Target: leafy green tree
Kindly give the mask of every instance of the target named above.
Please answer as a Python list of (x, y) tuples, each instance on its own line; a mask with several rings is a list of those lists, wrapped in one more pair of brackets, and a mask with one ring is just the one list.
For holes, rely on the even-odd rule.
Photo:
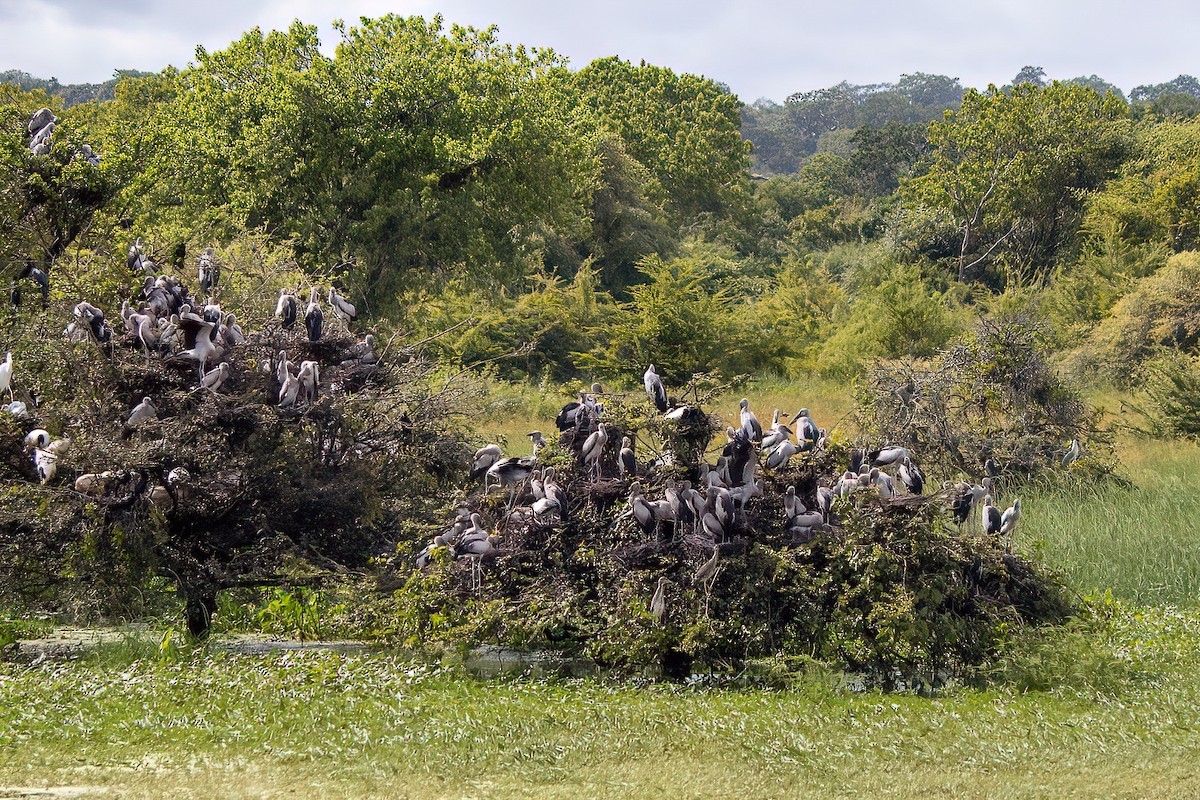
[(1183, 74), (1168, 82), (1154, 85), (1139, 85), (1130, 92), (1130, 100), (1135, 103), (1143, 101), (1152, 101), (1165, 94), (1184, 94), (1196, 98), (1200, 98), (1200, 81), (1190, 75)]
[(960, 108), (929, 127), (929, 139), (932, 149), (928, 170), (902, 184), (901, 195), (908, 207), (950, 212), (959, 230), (959, 249), (954, 269), (960, 280), (984, 278), (1001, 284), (1006, 270), (1031, 279), (1043, 279), (1059, 253), (1073, 241), (1086, 193), (1098, 189), (1119, 166), (1132, 141), (1127, 106), (1112, 94), (1102, 97), (1087, 87), (1057, 82), (1046, 87), (1021, 82), (1008, 93), (991, 86), (986, 92), (967, 91)]
[(1124, 101), (1126, 99), (1124, 94), (1120, 88), (1113, 84), (1094, 74), (1086, 76), (1081, 76), (1069, 79), (1067, 82), (1091, 88), (1101, 95), (1112, 94)]
[(1046, 85), (1046, 74), (1044, 69), (1039, 66), (1024, 66), (1013, 79), (1012, 86), (1015, 87), (1024, 84), (1033, 84), (1040, 87)]
[(611, 375), (630, 375), (631, 365), (641, 367), (654, 363), (666, 382), (675, 385), (686, 384), (694, 373), (708, 371), (723, 362), (729, 335), (732, 300), (728, 292), (712, 287), (710, 270), (698, 259), (678, 259), (668, 262), (657, 256), (648, 256), (640, 266), (646, 281), (630, 288), (631, 300), (622, 306), (622, 313), (605, 329), (606, 341), (587, 352), (578, 354), (576, 360), (580, 367)]
[(749, 148), (740, 131), (742, 101), (709, 79), (643, 63), (635, 66), (614, 56), (593, 61), (577, 73), (574, 80), (579, 102), (589, 110), (600, 126), (619, 134), (632, 158), (649, 170), (666, 200), (666, 209), (674, 223), (688, 222), (701, 213), (723, 215), (740, 202), (738, 195), (744, 194)]
[(577, 239), (587, 234), (587, 203), (598, 169), (567, 98), (568, 76), (556, 54), (499, 43), (494, 29), (480, 30), (391, 15), (338, 28), (342, 39), (332, 58), (321, 53), (315, 27), (295, 23), (287, 32), (253, 30), (221, 52), (197, 51), (197, 64), (175, 76), (174, 98), (160, 106), (153, 123), (160, 136), (147, 175), (154, 180), (139, 197), (139, 226), (209, 219), (235, 228), (266, 228), (278, 241), (291, 241), (299, 261), (321, 271), (349, 263), (351, 288), (371, 311), (387, 310), (404, 286), (435, 283), (463, 273), (497, 285), (510, 281), (531, 238), (543, 240), (547, 231)]
[[(117, 185), (113, 176), (119, 166), (113, 159), (96, 167), (80, 156), (80, 149), (85, 142), (79, 131), (57, 103), (40, 91), (28, 93), (6, 84), (0, 86), (0, 276), (11, 279), (28, 264), (35, 264), (49, 273), (55, 261), (91, 229), (95, 213), (111, 199)], [(52, 149), (45, 156), (30, 153), (27, 122), (39, 107), (51, 107), (60, 117), (52, 138)], [(0, 285), (7, 286), (10, 280), (4, 280)]]
[(909, 99), (914, 105), (932, 109), (942, 109), (956, 107), (961, 101), (964, 90), (958, 78), (920, 72), (902, 74), (894, 87), (895, 90)]
[(1194, 249), (1200, 241), (1200, 120), (1165, 120), (1143, 119), (1136, 128), (1136, 145), (1132, 154), (1123, 164), (1117, 177), (1089, 201), (1086, 220), (1089, 229), (1105, 231), (1115, 225), (1133, 245), (1159, 243), (1177, 251)]

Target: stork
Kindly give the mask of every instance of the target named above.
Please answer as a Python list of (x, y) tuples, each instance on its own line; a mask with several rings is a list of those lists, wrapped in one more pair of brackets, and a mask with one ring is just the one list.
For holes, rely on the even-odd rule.
[(4, 362), (0, 364), (0, 392), (7, 390), (10, 395), (10, 402), (16, 401), (12, 386), (12, 379), (14, 367), (13, 362), (12, 353), (8, 351)]
[(662, 382), (660, 376), (656, 373), (654, 364), (650, 364), (642, 377), (645, 389), (656, 409), (661, 413), (665, 413), (668, 409), (667, 395), (664, 384)]
[(275, 316), (281, 319), (281, 327), (285, 330), (290, 330), (295, 324), (297, 317), (297, 299), (290, 289), (285, 288), (280, 290), (280, 294), (275, 311)]
[(587, 467), (595, 480), (600, 478), (602, 470), (602, 462), (603, 452), (608, 438), (605, 423), (601, 422), (597, 424), (597, 429), (585, 440), (581, 454), (581, 461)]
[(157, 419), (157, 409), (151, 397), (145, 396), (141, 402), (134, 406), (126, 422), (126, 427), (131, 429), (136, 428), (149, 421)]
[(355, 321), (357, 318), (355, 306), (350, 303), (331, 286), (327, 296), (328, 301), (336, 316), (346, 322)]
[(321, 338), (324, 320), (324, 316), (319, 304), (319, 297), (316, 287), (311, 287), (310, 292), (310, 299), (306, 309), (305, 320), (305, 324), (309, 340), (314, 343)]
[(749, 407), (749, 399), (743, 398), (740, 402), (740, 416), (741, 428), (750, 440), (756, 442), (761, 441), (762, 437), (762, 428), (760, 423), (753, 411)]

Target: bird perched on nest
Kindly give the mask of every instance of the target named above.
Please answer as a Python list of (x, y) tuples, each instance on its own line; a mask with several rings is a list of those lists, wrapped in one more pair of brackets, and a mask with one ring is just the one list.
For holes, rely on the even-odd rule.
[(134, 429), (150, 421), (157, 419), (157, 409), (151, 397), (145, 396), (141, 402), (134, 406), (127, 420), (126, 425), (127, 428)]

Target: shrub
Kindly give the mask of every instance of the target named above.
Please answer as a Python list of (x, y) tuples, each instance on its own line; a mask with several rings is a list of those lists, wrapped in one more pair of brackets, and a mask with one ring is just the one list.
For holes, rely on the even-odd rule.
[(962, 472), (974, 476), (983, 476), (985, 460), (992, 459), (1010, 480), (1025, 481), (1059, 464), (1064, 446), (1073, 438), (1087, 439), (1094, 454), (1103, 450), (1108, 439), (1098, 428), (1096, 412), (1085, 404), (1077, 391), (1057, 377), (1047, 359), (1047, 332), (1043, 325), (1026, 317), (979, 322), (975, 331), (926, 362), (907, 360), (879, 362), (858, 389), (856, 415), (861, 429), (871, 441), (906, 445), (945, 478)]

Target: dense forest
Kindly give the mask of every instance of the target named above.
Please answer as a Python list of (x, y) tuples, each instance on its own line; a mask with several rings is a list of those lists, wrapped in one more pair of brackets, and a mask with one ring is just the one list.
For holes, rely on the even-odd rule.
[[(442, 21), (388, 17), (341, 29), (335, 55), (322, 55), (314, 27), (249, 33), (220, 52), (199, 51), (193, 65), (152, 75), (120, 73), (87, 103), (88, 90), (6, 72), (3, 99), (7, 137), (0, 260), (13, 280), (28, 259), (53, 269), (58, 259), (114, 266), (135, 235), (162, 261), (203, 248), (264, 247), (311, 274), (335, 275), (373, 318), (429, 333), (469, 317), (475, 322), (439, 343), (463, 364), (521, 352), (494, 364), (505, 377), (612, 377), (655, 352), (674, 376), (702, 370), (853, 376), (874, 357), (927, 356), (982, 314), (1018, 312), (1048, 321), (1060, 349), (1074, 351), (1076, 366), (1100, 365), (1122, 382), (1134, 379), (1125, 355), (1148, 359), (1164, 345), (1192, 343), (1186, 326), (1143, 314), (1171, 314), (1169, 275), (1187, 275), (1197, 234), (1193, 141), (1200, 130), (1200, 83), (1189, 76), (1123, 93), (1096, 75), (1049, 83), (1041, 68), (1025, 67), (1007, 86), (965, 90), (955, 78), (913, 72), (890, 84), (837, 86), (747, 106), (714, 81), (609, 57), (572, 70), (554, 53), (501, 42), (494, 31), (442, 26)], [(51, 164), (31, 160), (18, 143), (23, 120), (44, 104), (63, 117)], [(85, 140), (103, 157), (99, 168), (84, 175), (69, 156)]]

